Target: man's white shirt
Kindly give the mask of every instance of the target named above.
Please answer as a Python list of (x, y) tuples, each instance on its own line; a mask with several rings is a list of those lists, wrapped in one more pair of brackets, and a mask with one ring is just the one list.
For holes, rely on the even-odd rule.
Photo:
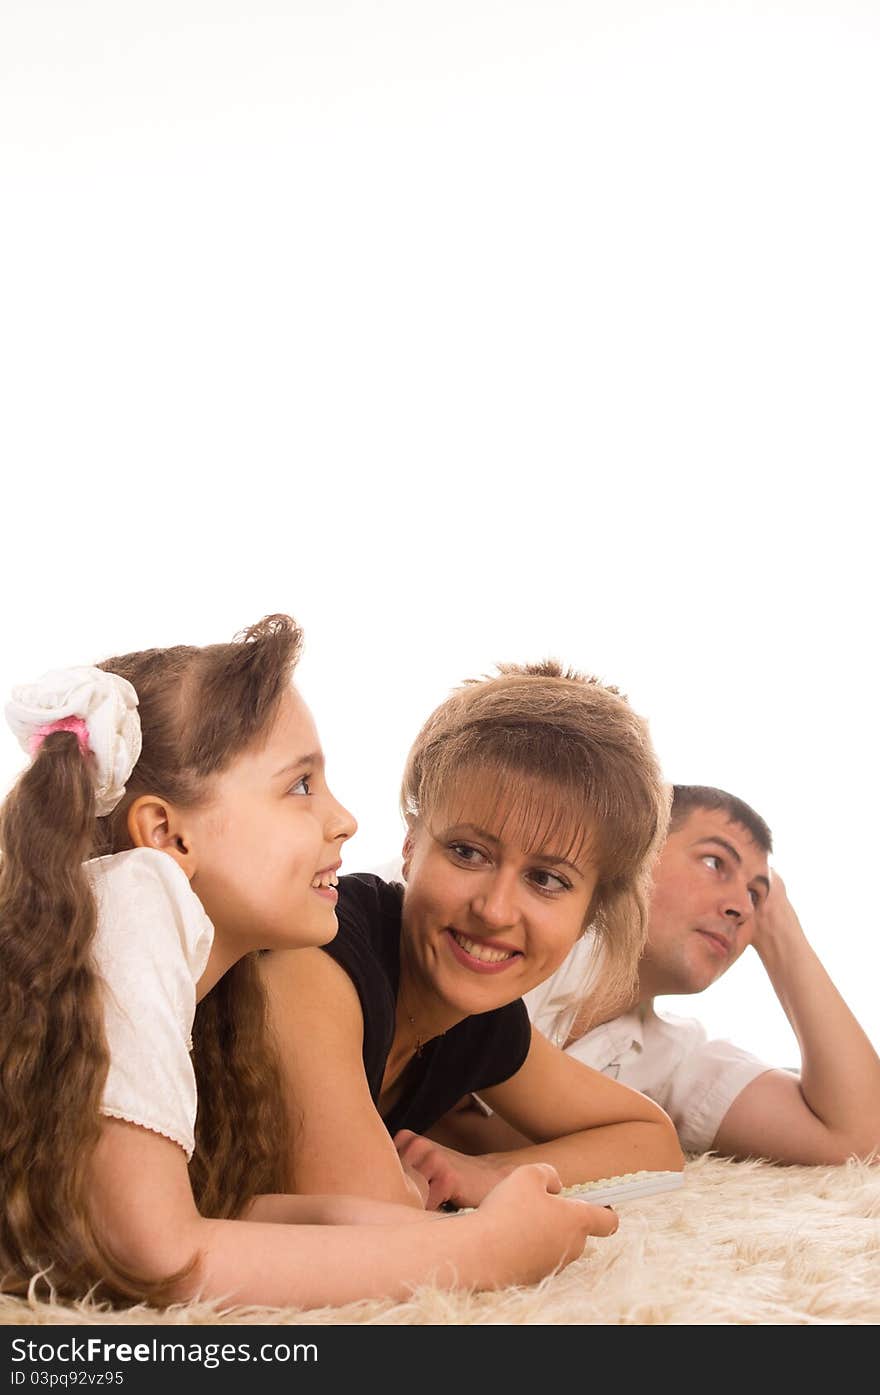
[(596, 1027), (574, 1040), (569, 1041), (577, 1010), (597, 970), (591, 937), (587, 934), (577, 945), (553, 976), (526, 995), (525, 1000), (532, 1022), (549, 1040), (586, 1065), (648, 1095), (672, 1117), (684, 1151), (698, 1154), (712, 1148), (719, 1128), (734, 1099), (754, 1078), (772, 1068), (750, 1053), (726, 1040), (710, 1040), (701, 1022), (657, 1011), (650, 1002)]

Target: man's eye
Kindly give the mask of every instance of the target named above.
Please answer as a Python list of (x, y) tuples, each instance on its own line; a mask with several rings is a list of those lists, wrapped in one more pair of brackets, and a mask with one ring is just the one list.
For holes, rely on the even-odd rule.
[(761, 896), (759, 892), (755, 890), (750, 890), (749, 894), (752, 902), (753, 907), (757, 908), (761, 903)]
[(310, 781), (312, 777), (306, 776), (302, 776), (291, 788), (287, 793), (301, 795), (310, 795), (311, 791)]
[(570, 884), (566, 879), (546, 869), (536, 869), (530, 874), (533, 881), (541, 890), (556, 892), (570, 890)]
[(722, 866), (722, 859), (717, 855), (705, 855), (701, 858), (703, 862), (714, 870), (720, 870)]

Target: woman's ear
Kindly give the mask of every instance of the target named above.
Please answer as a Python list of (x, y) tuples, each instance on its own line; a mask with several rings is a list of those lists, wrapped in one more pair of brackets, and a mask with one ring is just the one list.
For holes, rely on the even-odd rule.
[(408, 874), (414, 847), (414, 833), (410, 827), (405, 836), (402, 851), (403, 862), (402, 871), (402, 877), (405, 882), (408, 878)]
[(192, 879), (196, 869), (194, 849), (182, 821), (182, 816), (175, 806), (157, 796), (143, 794), (134, 800), (127, 813), (127, 828), (133, 846), (137, 848), (150, 848), (167, 853), (181, 866), (188, 878)]
[(601, 891), (598, 884), (593, 892), (579, 937), (581, 940), (594, 926), (594, 922), (599, 911), (604, 909), (608, 897), (604, 887)]

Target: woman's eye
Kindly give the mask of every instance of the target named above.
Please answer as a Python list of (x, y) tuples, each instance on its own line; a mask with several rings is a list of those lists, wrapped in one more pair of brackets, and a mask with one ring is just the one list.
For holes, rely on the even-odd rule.
[(556, 892), (570, 890), (570, 884), (564, 878), (546, 869), (536, 869), (530, 874), (533, 881), (541, 890)]
[(300, 795), (310, 795), (311, 791), (310, 781), (311, 777), (303, 776), (291, 787), (288, 793)]
[(454, 843), (449, 845), (450, 850), (458, 859), (474, 865), (482, 856), (480, 850), (470, 845), (461, 843)]

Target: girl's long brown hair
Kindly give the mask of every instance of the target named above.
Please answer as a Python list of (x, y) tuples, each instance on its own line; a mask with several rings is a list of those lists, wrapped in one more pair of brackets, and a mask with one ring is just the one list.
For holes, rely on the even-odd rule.
[[(109, 1062), (104, 1033), (101, 987), (90, 956), (97, 910), (82, 864), (89, 857), (130, 848), (126, 812), (138, 795), (154, 793), (181, 807), (193, 807), (209, 797), (211, 779), (269, 730), (300, 653), (302, 633), (289, 616), (269, 616), (228, 644), (150, 650), (109, 659), (99, 666), (131, 681), (138, 695), (144, 746), (119, 807), (106, 819), (96, 819), (91, 775), (73, 733), (50, 734), (5, 801), (0, 812), (0, 1280), (0, 1291), (24, 1294), (37, 1275), (60, 1297), (80, 1297), (89, 1290), (104, 1298), (163, 1300), (178, 1276), (152, 1283), (119, 1264), (96, 1233), (89, 1206), (89, 1164), (101, 1130), (100, 1105)], [(278, 1131), (285, 1112), (253, 954), (234, 966), (199, 1006), (193, 1036), (199, 1103), (191, 1180), (202, 1214), (233, 1216), (258, 1192), (283, 1190), (279, 1161), (286, 1155)]]

